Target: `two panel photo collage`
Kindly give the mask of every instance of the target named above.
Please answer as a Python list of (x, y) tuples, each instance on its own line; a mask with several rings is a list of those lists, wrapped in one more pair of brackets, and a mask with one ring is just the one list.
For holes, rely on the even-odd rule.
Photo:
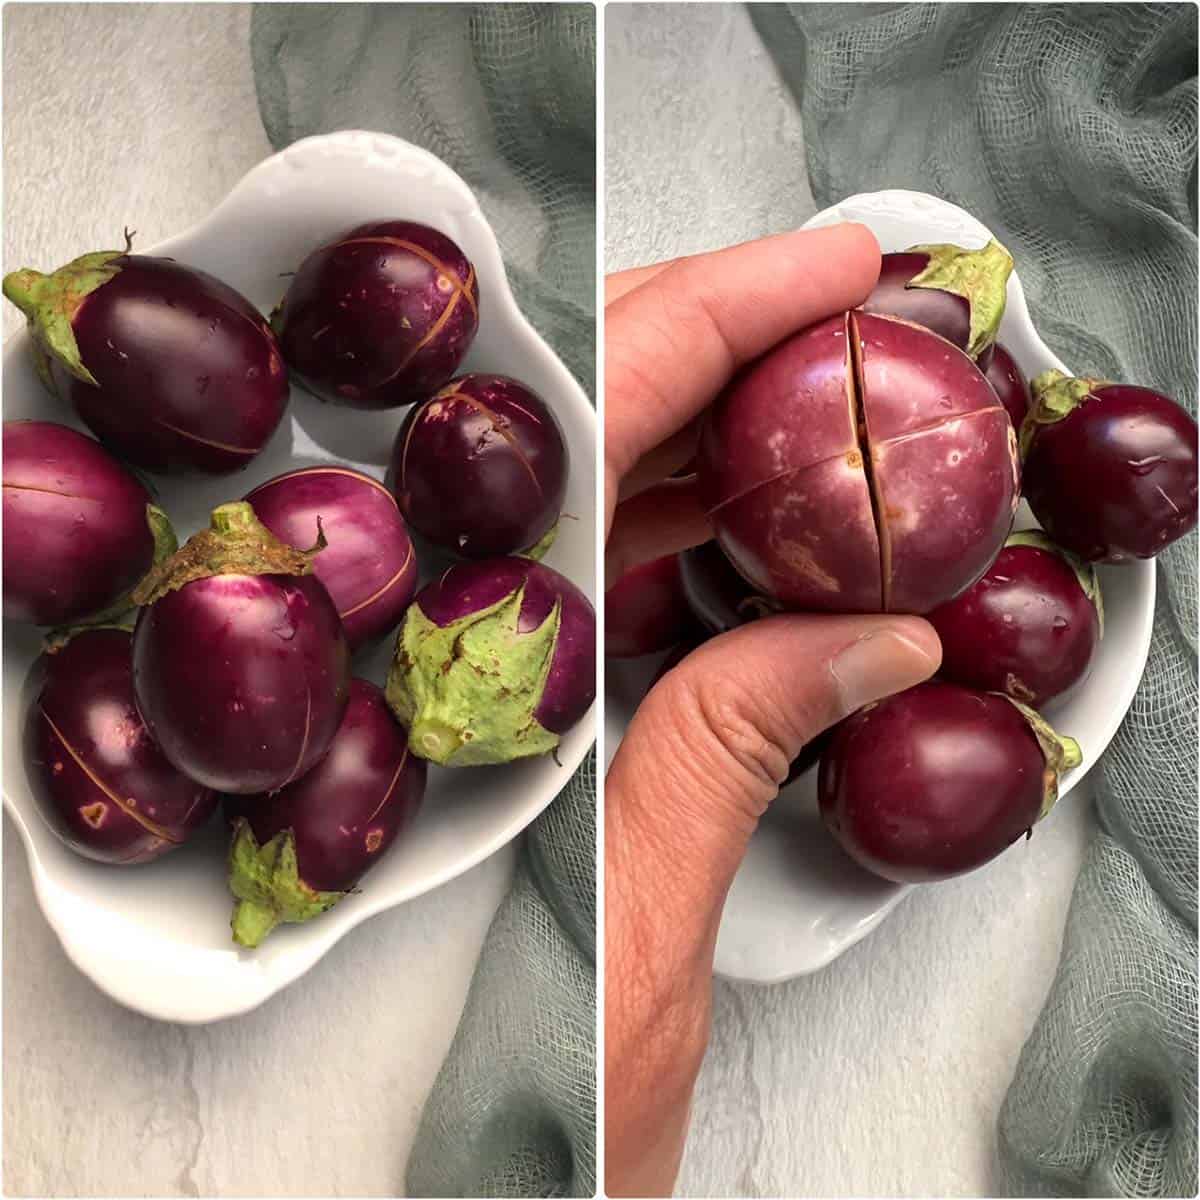
[(300, 2), (2, 0), (3, 241), (1, 1190), (11, 1197), (907, 1197), (1196, 1197), (1200, 1189), (1198, 437), (1198, 2)]

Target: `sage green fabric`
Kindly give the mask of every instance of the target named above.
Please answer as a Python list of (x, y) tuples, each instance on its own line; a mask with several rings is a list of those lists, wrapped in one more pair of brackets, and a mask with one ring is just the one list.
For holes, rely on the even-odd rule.
[[(497, 235), (518, 304), (590, 393), (595, 383), (595, 14), (591, 4), (265, 4), (254, 6), (252, 51), (260, 113), (276, 149), (308, 135), (355, 127), (397, 134), (434, 152), (470, 184)], [(407, 1191), (424, 1196), (591, 1196), (595, 1187), (595, 761), (592, 755), (524, 840), (514, 885), (489, 930), (456, 1037), (423, 1114), (408, 1168)]]
[[(1013, 252), (1039, 333), (1073, 371), (1158, 387), (1195, 412), (1197, 388), (1197, 8), (1192, 4), (1126, 5), (751, 5), (752, 19), (801, 110), (812, 193), (821, 207), (858, 191), (906, 187), (938, 194), (977, 214)], [(1145, 676), (1130, 713), (1095, 772), (1100, 829), (1080, 873), (1067, 923), (1059, 973), (1019, 1062), (998, 1126), (1001, 1172), (996, 1186), (1018, 1196), (1197, 1194), (1197, 541), (1194, 532), (1159, 558), (1157, 623)]]

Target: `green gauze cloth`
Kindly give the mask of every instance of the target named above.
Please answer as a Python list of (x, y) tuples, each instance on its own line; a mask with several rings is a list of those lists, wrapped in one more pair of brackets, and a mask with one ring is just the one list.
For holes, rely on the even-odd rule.
[[(819, 206), (862, 191), (902, 187), (939, 194), (980, 217), (1012, 251), (1040, 335), (1074, 372), (1161, 388), (1195, 414), (1197, 385), (1197, 6), (1190, 4), (751, 5), (752, 19), (801, 109), (811, 187)], [(1023, 1196), (1185, 1196), (1197, 1193), (1197, 542), (1193, 532), (1159, 557), (1157, 622), (1146, 672), (1130, 713), (1093, 774), (1101, 825), (1075, 886), (1057, 978), (1018, 1064), (998, 1125), (1002, 1187)]]
[[(268, 137), (277, 149), (308, 135), (353, 128), (392, 133), (434, 152), (468, 181), (497, 235), (518, 305), (590, 393), (595, 385), (595, 15), (591, 5), (262, 4), (253, 10), (252, 53), (260, 109)], [(426, 1105), (408, 1168), (407, 1188), (411, 1194), (437, 1196), (592, 1196), (595, 1186), (595, 764), (594, 753), (527, 834), (514, 884), (489, 930), (454, 1043)]]

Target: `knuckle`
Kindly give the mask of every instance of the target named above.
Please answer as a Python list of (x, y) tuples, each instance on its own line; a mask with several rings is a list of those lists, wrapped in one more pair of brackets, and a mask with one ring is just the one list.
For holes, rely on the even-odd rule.
[(786, 776), (790, 765), (789, 757), (777, 733), (778, 725), (764, 710), (763, 698), (735, 676), (727, 673), (710, 672), (699, 678), (681, 672), (673, 684), (670, 711), (701, 735), (702, 740), (719, 749), (720, 753), (749, 783), (775, 789)]

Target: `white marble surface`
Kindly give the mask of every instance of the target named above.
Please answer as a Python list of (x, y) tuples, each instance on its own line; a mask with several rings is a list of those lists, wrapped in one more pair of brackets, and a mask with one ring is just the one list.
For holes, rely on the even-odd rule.
[[(1020, 1052), (1056, 969), (1067, 905), (1094, 819), (1085, 781), (1028, 841), (969, 878), (919, 890), (872, 935), (820, 974), (770, 988), (717, 983), (712, 1044), (697, 1088), (691, 1132), (677, 1191), (685, 1195), (994, 1195), (994, 1122)], [(609, 4), (606, 17), (607, 260), (610, 271), (799, 226), (815, 209), (806, 176), (800, 117), (741, 7)]]
[[(5, 819), (3, 851), (3, 1190), (8, 1195), (92, 1196), (255, 1195), (395, 1195), (403, 1188), (404, 1168), (424, 1100), (452, 1038), (482, 939), (512, 875), (511, 847), (457, 880), (352, 932), (304, 978), (249, 1016), (208, 1027), (188, 1028), (157, 1023), (118, 1007), (69, 964), (36, 906), (21, 843)], [(128, 223), (148, 245), (202, 217), (244, 172), (271, 151), (258, 117), (248, 49), (248, 5), (9, 5), (4, 12), (4, 266), (54, 266), (84, 251), (114, 245)], [(5, 303), (4, 336), (20, 327), (19, 314)]]

